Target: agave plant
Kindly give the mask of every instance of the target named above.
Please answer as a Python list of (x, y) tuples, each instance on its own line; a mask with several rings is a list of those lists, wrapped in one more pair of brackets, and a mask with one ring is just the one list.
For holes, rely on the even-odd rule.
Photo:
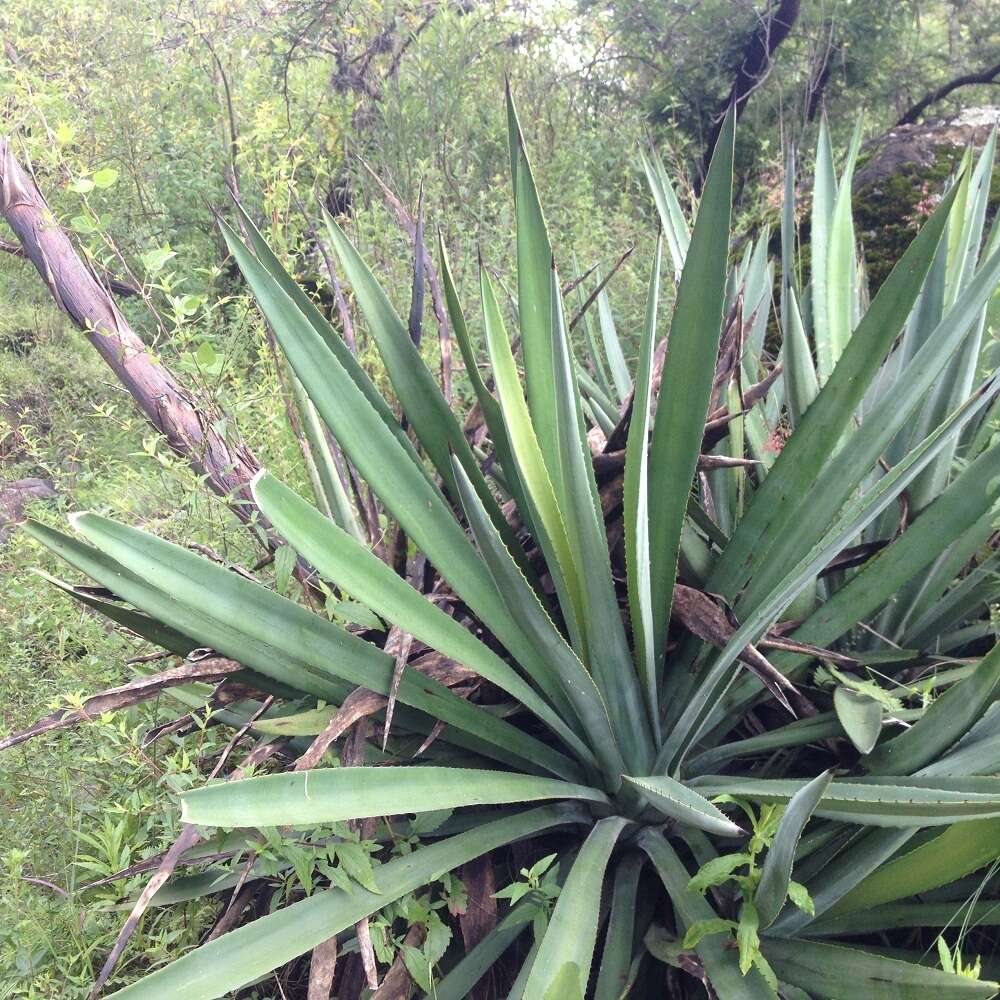
[[(395, 568), (368, 545), (346, 493), (314, 505), (266, 473), (252, 484), (259, 509), (316, 576), (374, 612), (391, 628), (350, 630), (263, 585), (140, 530), (88, 512), (72, 518), (77, 537), (32, 524), (31, 534), (114, 595), (63, 585), (76, 596), (181, 657), (209, 647), (214, 670), (242, 682), (252, 694), (217, 711), (216, 721), (253, 732), (287, 769), (208, 784), (180, 795), (187, 828), (303, 830), (365, 819), (385, 858), (365, 885), (331, 884), (201, 946), (114, 996), (216, 998), (254, 981), (335, 937), (348, 946), (365, 919), (478, 857), (490, 856), (510, 905), (475, 947), (443, 949), (429, 997), (468, 997), (496, 963), (509, 998), (664, 996), (867, 998), (990, 997), (998, 990), (941, 938), (947, 969), (926, 965), (921, 947), (950, 925), (998, 924), (994, 870), (968, 878), (1000, 856), (1000, 652), (987, 608), (1000, 594), (991, 539), (1000, 478), (1000, 446), (993, 442), (998, 379), (981, 371), (987, 303), (1000, 281), (1000, 228), (983, 240), (994, 144), (966, 161), (900, 261), (869, 302), (851, 219), (851, 173), (860, 148), (856, 137), (839, 178), (824, 125), (817, 150), (808, 254), (797, 247), (795, 168), (790, 160), (781, 229), (779, 309), (767, 231), (730, 267), (734, 117), (724, 125), (691, 227), (654, 151), (642, 157), (662, 225), (630, 371), (603, 283), (595, 294), (601, 349), (587, 307), (578, 316), (587, 356), (578, 358), (517, 114), (507, 103), (517, 231), (517, 295), (502, 307), (486, 267), (480, 267), (481, 322), (489, 364), (483, 371), (441, 243), (443, 295), (485, 428), (472, 444), (386, 294), (333, 218), (328, 233), (393, 386), (402, 421), (238, 206), (245, 240), (223, 223), (225, 238), (314, 412), (317, 442), (329, 432), (417, 553)], [(209, 864), (201, 876), (168, 879), (157, 901), (230, 889), (238, 878)], [(362, 766), (336, 766), (337, 739), (366, 717), (382, 735), (364, 747)], [(660, 322), (662, 244), (678, 279), (670, 324)], [(392, 853), (394, 830), (423, 830), (416, 850)], [(524, 388), (506, 322), (514, 315), (520, 337)], [(207, 690), (191, 684), (174, 692), (197, 706)], [(519, 880), (512, 844), (532, 865)]]

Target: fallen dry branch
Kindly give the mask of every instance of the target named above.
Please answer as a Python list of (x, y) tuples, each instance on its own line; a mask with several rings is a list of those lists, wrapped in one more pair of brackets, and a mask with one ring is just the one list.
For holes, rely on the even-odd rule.
[[(364, 688), (357, 688), (344, 701), (323, 732), (318, 735), (308, 749), (296, 762), (294, 770), (307, 770), (316, 767), (330, 746), (358, 722), (387, 707), (390, 698)], [(449, 686), (454, 686), (474, 678), (475, 674), (455, 662), (437, 654), (430, 654), (408, 666)]]
[[(677, 583), (674, 588), (671, 615), (699, 639), (719, 647), (725, 646), (736, 630), (725, 611), (709, 594)], [(763, 656), (753, 644), (748, 644), (739, 655), (739, 659), (761, 682), (778, 702), (792, 714), (815, 714), (815, 709), (789, 680)]]
[(13, 734), (0, 742), (0, 752), (42, 734), (76, 725), (93, 719), (105, 713), (122, 709), (142, 702), (169, 688), (197, 681), (216, 681), (245, 668), (240, 663), (223, 657), (214, 656), (195, 662), (186, 662), (182, 665), (148, 677), (143, 677), (124, 685), (101, 692), (88, 698), (79, 709), (60, 709), (39, 720), (27, 729)]
[[(134, 297), (140, 295), (140, 290), (132, 283), (115, 278), (105, 271), (102, 275), (103, 282), (111, 292), (122, 297)], [(22, 258), (26, 256), (24, 249), (20, 244), (0, 239), (0, 251)]]
[(6, 219), (58, 305), (86, 335), (156, 429), (164, 435), (173, 451), (187, 459), (244, 522), (257, 510), (247, 485), (261, 465), (244, 444), (227, 440), (213, 428), (219, 415), (206, 401), (196, 399), (149, 350), (119, 310), (110, 294), (75, 250), (66, 232), (60, 227), (38, 187), (17, 161), (8, 138), (0, 138), (0, 213)]

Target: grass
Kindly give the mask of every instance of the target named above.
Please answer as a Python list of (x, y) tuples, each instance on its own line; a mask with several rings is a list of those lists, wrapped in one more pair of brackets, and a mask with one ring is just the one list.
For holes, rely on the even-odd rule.
[[(86, 997), (127, 913), (121, 902), (142, 887), (143, 876), (84, 892), (80, 887), (166, 847), (177, 834), (177, 812), (169, 795), (196, 773), (195, 759), (167, 738), (144, 750), (140, 738), (153, 723), (177, 716), (182, 711), (165, 700), (23, 744), (0, 757), (0, 999)], [(109, 384), (107, 371), (80, 335), (54, 324), (42, 328), (35, 342), (0, 351), (0, 411), (7, 420), (0, 455), (3, 482), (33, 475), (53, 479), (60, 498), (33, 503), (29, 513), (41, 520), (63, 524), (68, 511), (83, 508), (124, 511), (171, 534), (196, 538), (238, 558), (245, 542), (216, 503), (192, 486), (190, 472), (148, 444), (151, 431), (137, 418), (130, 400)], [(79, 696), (122, 683), (134, 675), (125, 661), (149, 650), (56, 591), (34, 571), (38, 569), (64, 576), (65, 568), (17, 530), (0, 549), (0, 668), (5, 694), (0, 712), (0, 733), (7, 735)], [(216, 906), (192, 904), (180, 911), (155, 911), (146, 917), (111, 985), (122, 985), (170, 955), (197, 942)]]

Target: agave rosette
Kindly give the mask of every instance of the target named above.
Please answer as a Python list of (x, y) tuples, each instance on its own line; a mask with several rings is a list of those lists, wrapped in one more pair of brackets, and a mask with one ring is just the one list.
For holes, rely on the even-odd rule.
[[(850, 216), (856, 139), (838, 178), (825, 128), (821, 131), (812, 197), (808, 283), (800, 284), (793, 163), (789, 163), (781, 237), (779, 339), (769, 332), (775, 273), (764, 231), (730, 267), (734, 117), (726, 119), (691, 228), (655, 152), (642, 156), (661, 222), (635, 364), (628, 366), (605, 289), (582, 316), (586, 357), (576, 357), (548, 233), (514, 108), (507, 104), (517, 229), (516, 319), (524, 381), (491, 276), (479, 268), (486, 378), (441, 244), (442, 295), (486, 429), (473, 444), (382, 287), (332, 218), (328, 235), (386, 368), (404, 423), (237, 205), (245, 238), (223, 225), (227, 242), (296, 377), (319, 465), (315, 505), (266, 473), (253, 483), (254, 500), (276, 531), (321, 579), (379, 615), (394, 632), (350, 630), (246, 577), (142, 531), (89, 513), (74, 516), (75, 537), (33, 524), (28, 530), (116, 598), (69, 590), (179, 656), (205, 646), (241, 665), (237, 678), (278, 700), (261, 715), (262, 696), (227, 706), (218, 719), (282, 744), (278, 758), (294, 763), (359, 689), (373, 694), (366, 712), (386, 736), (369, 744), (368, 767), (315, 766), (210, 783), (180, 796), (184, 821), (211, 829), (294, 827), (442, 813), (415, 850), (376, 866), (371, 886), (330, 886), (219, 936), (114, 996), (216, 998), (256, 980), (471, 860), (522, 842), (557, 851), (558, 898), (545, 920), (537, 892), (517, 900), (467, 954), (456, 940), (439, 961), (433, 997), (465, 997), (498, 960), (513, 998), (653, 996), (668, 976), (677, 996), (697, 994), (704, 979), (719, 997), (992, 997), (998, 985), (924, 965), (920, 951), (874, 949), (864, 936), (901, 927), (940, 929), (955, 919), (969, 876), (995, 859), (1000, 828), (1000, 655), (985, 608), (1000, 594), (990, 542), (1000, 477), (1000, 446), (993, 444), (996, 377), (982, 372), (986, 306), (1000, 279), (1000, 234), (983, 237), (994, 142), (963, 168), (869, 303)], [(407, 570), (379, 558), (323, 445), (329, 435), (418, 553)], [(725, 883), (747, 857), (748, 825), (768, 815), (772, 824), (742, 881)], [(669, 324), (660, 309), (664, 243), (678, 284)], [(196, 893), (230, 888), (224, 870), (208, 868)], [(968, 922), (998, 922), (992, 909), (975, 904)], [(184, 896), (175, 875), (158, 901)], [(691, 878), (713, 867), (723, 874), (706, 885)]]

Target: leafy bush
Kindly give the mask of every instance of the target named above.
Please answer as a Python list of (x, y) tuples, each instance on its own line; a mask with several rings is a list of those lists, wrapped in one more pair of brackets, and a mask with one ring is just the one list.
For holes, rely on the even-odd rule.
[[(734, 120), (725, 123), (692, 230), (655, 155), (644, 162), (662, 223), (634, 372), (628, 369), (606, 297), (597, 295), (603, 358), (584, 313), (590, 367), (576, 361), (553, 254), (513, 105), (507, 106), (517, 229), (516, 303), (526, 392), (489, 271), (479, 270), (488, 370), (484, 378), (441, 244), (443, 294), (486, 430), (471, 443), (382, 288), (332, 218), (328, 234), (378, 347), (406, 421), (402, 422), (237, 205), (245, 241), (223, 224), (224, 237), (317, 415), (384, 509), (382, 546), (334, 470), (316, 485), (324, 514), (269, 474), (252, 484), (258, 507), (289, 545), (275, 558), (278, 591), (289, 591), (296, 553), (316, 571), (307, 607), (195, 553), (91, 512), (73, 516), (75, 537), (35, 524), (30, 533), (107, 591), (62, 585), (74, 596), (182, 658), (189, 680), (211, 660), (241, 696), (211, 705), (214, 721), (261, 737), (251, 760), (294, 761), (294, 768), (182, 791), (182, 820), (219, 834), (184, 855), (205, 872), (169, 879), (154, 901), (191, 898), (294, 870), (262, 915), (156, 970), (115, 996), (213, 998), (251, 983), (338, 935), (341, 949), (365, 951), (373, 917), (389, 939), (403, 926), (421, 930), (396, 942), (410, 977), (436, 998), (467, 996), (494, 964), (508, 997), (551, 998), (675, 995), (735, 997), (992, 997), (989, 965), (942, 941), (946, 969), (928, 967), (907, 929), (994, 923), (992, 868), (973, 895), (966, 877), (994, 861), (1000, 812), (999, 653), (986, 609), (998, 594), (991, 540), (1000, 473), (1000, 445), (993, 445), (997, 377), (977, 383), (986, 306), (1000, 279), (1000, 229), (980, 254), (993, 146), (968, 163), (869, 304), (857, 260), (850, 205), (856, 139), (839, 178), (823, 131), (813, 192), (808, 288), (797, 281), (794, 167), (788, 170), (781, 245), (780, 360), (766, 351), (773, 273), (764, 232), (729, 268)], [(464, 956), (443, 911), (464, 905), (452, 872), (489, 853), (510, 909)], [(666, 351), (658, 350), (662, 243), (679, 278)], [(173, 691), (200, 712), (212, 690), (196, 683)], [(502, 958), (530, 927), (533, 943), (511, 963)], [(327, 751), (347, 731), (354, 733), (336, 760)], [(383, 738), (363, 742), (371, 717)]]

